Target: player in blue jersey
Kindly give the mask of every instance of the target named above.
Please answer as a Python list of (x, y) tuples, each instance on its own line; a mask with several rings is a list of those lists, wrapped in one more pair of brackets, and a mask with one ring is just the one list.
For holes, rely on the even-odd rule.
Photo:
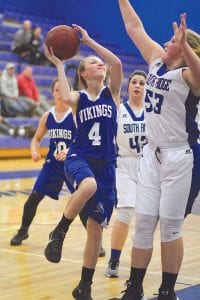
[[(75, 299), (82, 299), (87, 300), (92, 299), (91, 294), (91, 286), (102, 238), (102, 230), (108, 223), (111, 216), (115, 200), (115, 171), (116, 149), (115, 141), (117, 128), (117, 108), (120, 102), (120, 94), (122, 79), (122, 65), (120, 59), (111, 52), (93, 40), (83, 28), (73, 24), (74, 29), (82, 36), (81, 41), (95, 51), (99, 56), (92, 55), (85, 58), (81, 61), (78, 70), (79, 78), (84, 90), (77, 92), (70, 92), (70, 88), (65, 75), (63, 62), (54, 55), (51, 48), (50, 53), (45, 46), (45, 52), (49, 60), (56, 65), (58, 72), (62, 100), (72, 107), (77, 126), (76, 136), (70, 147), (65, 163), (65, 167), (66, 175), (68, 179), (76, 182), (78, 187), (76, 191), (72, 196), (57, 227), (50, 233), (49, 242), (45, 250), (45, 255), (48, 260), (55, 263), (60, 262), (63, 243), (66, 233), (74, 219), (81, 210), (87, 218), (87, 239), (84, 253), (81, 280), (77, 287), (73, 290), (72, 294)], [(106, 78), (107, 68), (105, 62), (109, 69), (109, 85), (105, 87), (104, 82)]]
[(178, 299), (174, 290), (175, 285), (183, 257), (183, 244), (181, 231), (185, 215), (190, 212), (196, 212), (195, 205), (199, 208), (197, 204), (200, 193), (200, 156), (199, 131), (197, 119), (200, 95), (200, 35), (186, 28), (186, 14), (180, 15), (180, 26), (173, 22), (174, 36), (164, 45), (164, 49), (157, 43), (149, 37), (144, 28), (143, 24), (128, 0), (118, 0), (125, 27), (128, 34), (149, 66), (149, 71), (146, 82), (145, 115), (148, 143), (143, 149), (143, 155), (140, 166), (136, 204), (136, 223), (133, 241), (131, 269), (130, 277), (127, 283), (127, 288), (122, 299), (127, 300), (137, 300), (144, 299), (143, 292), (143, 280), (152, 255), (154, 233), (159, 220), (160, 225), (162, 273), (162, 281), (159, 291), (158, 300), (173, 300)]
[[(16, 235), (11, 239), (10, 244), (14, 246), (18, 246), (21, 245), (23, 240), (28, 238), (28, 231), (31, 224), (36, 213), (37, 208), (39, 204), (46, 195), (56, 200), (57, 200), (64, 183), (65, 182), (71, 194), (74, 192), (74, 184), (71, 184), (66, 178), (64, 171), (64, 163), (70, 142), (74, 139), (76, 127), (73, 118), (71, 109), (67, 104), (62, 102), (60, 98), (60, 93), (58, 79), (54, 79), (52, 86), (52, 93), (54, 98), (55, 104), (53, 107), (42, 116), (36, 133), (31, 143), (31, 152), (33, 161), (37, 162), (41, 157), (39, 151), (39, 146), (43, 137), (48, 131), (50, 138), (49, 150), (43, 167), (39, 174), (35, 183), (31, 194), (25, 204), (22, 219), (22, 223)], [(83, 213), (79, 213), (82, 224), (86, 227), (87, 220)], [(105, 250), (101, 245), (99, 255), (100, 257), (105, 256)]]
[(117, 212), (115, 220), (112, 227), (111, 240), (111, 253), (107, 269), (105, 275), (111, 278), (118, 277), (119, 260), (127, 237), (130, 223), (133, 217), (136, 198), (136, 192), (140, 160), (142, 156), (142, 147), (147, 143), (144, 115), (144, 89), (146, 77), (146, 73), (141, 70), (136, 70), (129, 77), (127, 93), (128, 100), (120, 104), (118, 119), (117, 140), (118, 152), (116, 174), (117, 203), (116, 208)]
[(28, 238), (28, 230), (36, 213), (37, 208), (39, 204), (46, 195), (56, 200), (57, 200), (64, 182), (65, 182), (70, 192), (74, 192), (74, 186), (66, 179), (64, 171), (64, 162), (68, 149), (70, 143), (74, 137), (76, 128), (70, 107), (61, 101), (59, 87), (58, 79), (55, 79), (52, 85), (52, 91), (55, 103), (55, 105), (41, 117), (37, 130), (31, 142), (31, 152), (32, 160), (36, 162), (40, 160), (41, 156), (39, 152), (40, 143), (42, 139), (48, 131), (50, 138), (49, 150), (44, 164), (37, 178), (32, 191), (25, 204), (24, 207), (21, 226), (16, 235), (11, 239), (10, 244), (14, 246), (21, 245), (22, 241)]

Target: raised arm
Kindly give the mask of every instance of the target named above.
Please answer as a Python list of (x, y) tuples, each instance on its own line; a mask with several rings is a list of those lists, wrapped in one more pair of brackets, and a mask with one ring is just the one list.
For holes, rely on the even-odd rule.
[(66, 103), (73, 108), (74, 108), (78, 105), (77, 104), (79, 97), (79, 93), (77, 92), (71, 92), (70, 90), (70, 86), (66, 76), (63, 62), (59, 58), (55, 56), (52, 49), (48, 50), (47, 46), (45, 44), (44, 48), (45, 54), (48, 59), (57, 67), (58, 77), (60, 90), (61, 100)]
[(88, 35), (87, 31), (80, 26), (73, 24), (74, 29), (82, 35), (81, 41), (96, 52), (107, 64), (109, 67), (109, 71), (110, 81), (109, 83), (110, 89), (116, 104), (119, 105), (120, 103), (120, 94), (122, 82), (123, 75), (122, 71), (122, 67), (121, 60), (114, 54), (109, 50), (98, 43), (94, 40)]
[[(195, 95), (200, 96), (200, 57), (194, 51), (190, 46), (187, 41), (187, 37), (186, 18), (186, 14), (181, 14), (180, 19), (180, 24), (179, 28), (176, 22), (173, 23), (174, 33), (175, 39), (177, 43), (179, 43), (181, 48), (185, 63), (189, 67), (183, 72), (183, 76), (185, 80), (191, 88)], [(197, 42), (199, 39), (199, 44), (200, 42), (200, 36), (197, 35)]]
[(133, 42), (139, 50), (145, 61), (149, 64), (156, 58), (162, 56), (163, 52), (164, 54), (164, 49), (156, 42), (149, 37), (144, 28), (143, 24), (141, 20), (128, 0), (118, 0), (120, 9), (126, 30), (127, 33)]

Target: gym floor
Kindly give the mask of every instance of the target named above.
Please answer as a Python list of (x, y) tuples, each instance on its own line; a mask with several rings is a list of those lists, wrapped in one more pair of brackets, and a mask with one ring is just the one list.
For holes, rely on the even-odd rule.
[[(1, 271), (0, 290), (0, 299), (5, 300), (48, 300), (72, 300), (71, 292), (78, 282), (80, 278), (83, 250), (86, 237), (85, 231), (78, 218), (74, 221), (66, 238), (63, 250), (62, 261), (58, 264), (52, 264), (46, 260), (43, 253), (48, 241), (48, 235), (60, 218), (69, 196), (68, 192), (65, 187), (61, 193), (59, 201), (54, 201), (48, 197), (43, 200), (38, 208), (37, 214), (30, 229), (30, 234), (28, 239), (24, 241), (21, 246), (10, 246), (10, 240), (19, 227), (21, 220), (23, 206), (32, 188), (35, 179), (42, 165), (43, 160), (36, 164), (29, 159), (0, 159), (0, 208), (1, 212), (0, 225), (0, 267)], [(200, 218), (191, 214), (185, 221), (183, 233), (184, 231), (185, 254), (181, 270), (176, 287), (180, 300), (200, 300)], [(124, 284), (129, 276), (131, 241), (132, 232), (134, 229), (134, 219), (121, 258), (119, 273), (119, 278), (113, 279), (106, 278), (104, 275), (110, 252), (110, 240), (113, 218), (108, 228), (104, 230), (103, 245), (106, 250), (106, 257), (99, 258), (95, 274), (92, 292), (93, 300), (105, 300), (122, 297), (121, 291), (125, 289)], [(154, 299), (161, 280), (160, 263), (160, 245), (159, 232), (157, 229), (155, 237), (155, 244), (153, 257), (144, 282), (145, 293), (148, 299)]]

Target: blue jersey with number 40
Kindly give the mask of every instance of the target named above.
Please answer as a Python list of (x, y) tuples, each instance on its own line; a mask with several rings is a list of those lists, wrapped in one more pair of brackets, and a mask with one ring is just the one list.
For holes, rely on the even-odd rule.
[(59, 164), (63, 165), (63, 162), (58, 161), (54, 158), (58, 153), (68, 148), (70, 144), (74, 137), (76, 129), (72, 114), (71, 108), (68, 109), (65, 114), (61, 120), (56, 119), (55, 107), (52, 107), (49, 112), (48, 118), (47, 119), (46, 126), (48, 130), (50, 138), (49, 151), (47, 155), (46, 160)]
[(77, 127), (76, 136), (70, 147), (68, 154), (70, 156), (78, 155), (86, 158), (87, 157), (102, 159), (109, 161), (115, 160), (116, 154), (116, 141), (115, 143), (117, 128), (117, 108), (115, 104), (110, 91), (108, 87), (104, 87), (98, 96), (95, 100), (90, 98), (89, 94), (85, 91), (80, 91), (80, 97), (79, 102), (76, 113), (76, 119)]

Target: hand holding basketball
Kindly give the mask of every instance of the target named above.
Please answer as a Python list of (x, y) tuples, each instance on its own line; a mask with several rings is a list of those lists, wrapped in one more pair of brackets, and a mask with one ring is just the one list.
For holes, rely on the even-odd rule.
[(75, 31), (79, 33), (81, 35), (81, 39), (80, 39), (82, 43), (87, 43), (87, 40), (90, 38), (86, 30), (80, 26), (76, 24), (72, 24), (73, 27)]

